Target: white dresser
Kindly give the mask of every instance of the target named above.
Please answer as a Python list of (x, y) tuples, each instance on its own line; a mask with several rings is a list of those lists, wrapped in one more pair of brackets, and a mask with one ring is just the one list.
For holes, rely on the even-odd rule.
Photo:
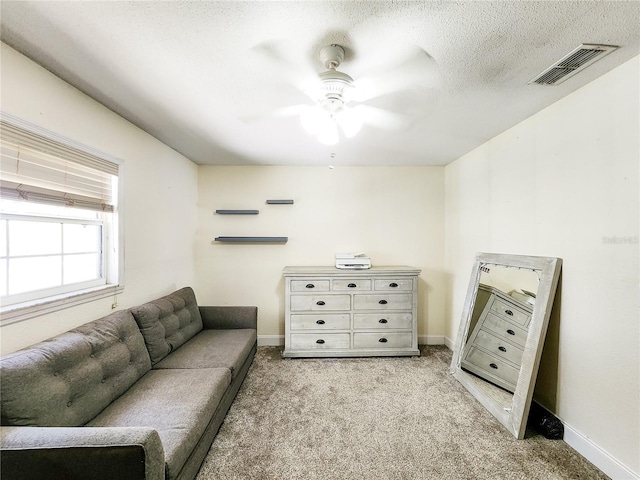
[(461, 363), (461, 367), (511, 392), (515, 390), (519, 375), (520, 367), (533, 307), (520, 301), (493, 287), (480, 284), (478, 289), (470, 326), (472, 332), (465, 346)]
[(333, 267), (286, 267), (283, 272), (285, 283), (285, 348), (282, 357), (336, 357), (359, 356), (412, 356), (419, 355), (417, 340), (417, 310), (419, 269), (405, 266), (375, 267), (364, 270), (343, 270)]

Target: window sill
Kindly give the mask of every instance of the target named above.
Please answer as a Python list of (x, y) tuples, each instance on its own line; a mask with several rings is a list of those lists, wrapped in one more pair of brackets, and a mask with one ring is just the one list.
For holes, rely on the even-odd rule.
[(0, 322), (0, 326), (4, 326), (33, 318), (39, 316), (51, 313), (78, 305), (119, 294), (125, 289), (122, 285), (107, 285), (79, 291), (67, 294), (54, 296), (32, 301), (2, 307), (0, 310), (1, 317)]

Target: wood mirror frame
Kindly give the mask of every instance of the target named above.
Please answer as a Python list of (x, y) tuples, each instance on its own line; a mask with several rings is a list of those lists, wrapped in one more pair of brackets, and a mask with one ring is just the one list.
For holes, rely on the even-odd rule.
[[(553, 257), (541, 257), (501, 254), (477, 253), (472, 271), (461, 320), (455, 343), (450, 372), (494, 417), (518, 439), (524, 438), (526, 426), (551, 310), (560, 274), (562, 259)], [(482, 270), (487, 265), (533, 270), (539, 274), (539, 284), (535, 304), (532, 312), (517, 382), (513, 395), (483, 379), (462, 369), (461, 364), (465, 343), (469, 336), (470, 325)]]

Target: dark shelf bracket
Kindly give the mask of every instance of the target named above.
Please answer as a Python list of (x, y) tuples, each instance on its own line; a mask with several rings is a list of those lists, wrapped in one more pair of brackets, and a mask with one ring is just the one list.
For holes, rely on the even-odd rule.
[(267, 205), (268, 204), (277, 205), (287, 205), (294, 204), (294, 200), (285, 199), (281, 199), (279, 200), (266, 200)]

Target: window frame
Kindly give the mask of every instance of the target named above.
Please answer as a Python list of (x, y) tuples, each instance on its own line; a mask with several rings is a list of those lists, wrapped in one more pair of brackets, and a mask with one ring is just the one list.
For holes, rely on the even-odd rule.
[[(104, 268), (105, 284), (47, 296), (14, 304), (0, 306), (0, 326), (11, 324), (105, 298), (114, 297), (113, 305), (117, 304), (115, 297), (124, 291), (124, 211), (123, 206), (124, 190), (123, 185), (124, 161), (104, 153), (68, 138), (18, 118), (5, 112), (0, 112), (0, 117), (3, 121), (21, 129), (28, 134), (42, 137), (63, 147), (72, 149), (110, 163), (117, 167), (118, 179), (116, 211), (110, 213), (111, 217), (104, 220), (103, 236), (108, 237), (115, 234), (115, 238), (109, 238), (104, 245), (103, 258), (105, 262)], [(110, 256), (105, 250), (116, 248), (115, 256)], [(112, 261), (106, 261), (107, 255)]]

